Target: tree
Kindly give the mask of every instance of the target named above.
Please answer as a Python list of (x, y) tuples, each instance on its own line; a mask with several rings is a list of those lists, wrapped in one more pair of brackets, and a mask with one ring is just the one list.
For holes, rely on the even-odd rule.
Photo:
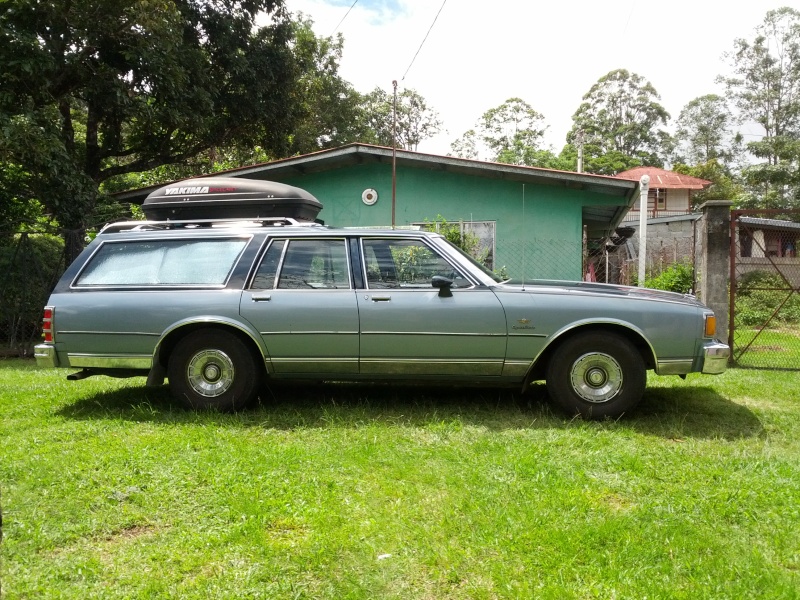
[[(396, 117), (396, 142), (398, 147), (416, 151), (421, 142), (434, 136), (441, 131), (442, 124), (437, 112), (428, 106), (424, 98), (413, 89), (405, 89), (397, 94)], [(367, 129), (361, 141), (393, 147), (395, 136), (394, 93), (388, 93), (377, 87), (363, 98), (364, 116)]]
[(344, 41), (341, 33), (334, 37), (317, 37), (312, 30), (313, 21), (300, 13), (293, 24), (294, 32), (294, 55), (300, 66), (301, 75), (296, 96), (297, 125), (292, 130), (288, 155), (301, 154), (338, 146), (357, 141), (364, 141), (371, 138), (363, 105), (363, 96), (356, 91), (350, 83), (341, 78), (338, 72)]
[[(281, 0), (99, 0), (76, 0), (57, 2), (14, 0), (0, 16), (0, 94), (0, 162), (4, 165), (25, 165), (26, 173), (19, 181), (25, 199), (39, 199), (64, 228), (80, 232), (90, 225), (100, 184), (109, 178), (186, 160), (207, 149), (232, 143), (259, 145), (280, 156), (289, 146), (289, 134), (296, 119), (296, 94), (300, 67), (293, 57), (291, 43), (294, 29)], [(67, 248), (67, 259), (73, 258), (81, 246), (79, 234)], [(270, 24), (256, 28), (256, 16), (266, 11)]]
[[(596, 144), (584, 144), (583, 172), (606, 175), (613, 175), (643, 165), (642, 161), (616, 150), (603, 151), (602, 147)], [(575, 144), (566, 143), (559, 156), (559, 160), (566, 165), (565, 170), (575, 169), (578, 161), (578, 148), (576, 144), (582, 143), (577, 138)]]
[(706, 189), (698, 191), (692, 195), (693, 207), (697, 207), (710, 200), (730, 200), (739, 208), (749, 207), (748, 198), (739, 180), (733, 176), (729, 169), (717, 160), (712, 158), (705, 162), (692, 165), (678, 163), (672, 166), (672, 170), (679, 173), (711, 181), (712, 185)]
[(481, 117), (480, 124), (482, 135), (482, 140), (493, 154), (495, 161), (516, 164), (525, 164), (526, 153), (537, 150), (546, 129), (543, 125), (544, 117), (523, 100), (515, 97), (507, 100), (499, 106), (488, 110)]
[(676, 122), (676, 151), (675, 162), (694, 164), (703, 164), (713, 160), (727, 167), (738, 157), (742, 149), (742, 135), (731, 133), (733, 125), (733, 117), (724, 98), (714, 93), (693, 99), (683, 108)]
[(451, 143), (451, 149), (452, 155), (462, 158), (476, 160), (480, 158), (480, 154), (478, 148), (479, 141), (477, 132), (473, 129), (470, 129), (459, 138)]
[(477, 159), (483, 154), (491, 161), (530, 166), (546, 166), (558, 160), (551, 150), (545, 150), (540, 147), (546, 128), (543, 124), (544, 117), (523, 100), (515, 97), (507, 100), (502, 104), (486, 111), (479, 120), (475, 128), (468, 131), (460, 138), (451, 144), (451, 150), (457, 157)]
[(764, 22), (756, 28), (754, 40), (735, 39), (734, 50), (726, 55), (733, 69), (733, 76), (718, 78), (725, 85), (729, 96), (739, 111), (742, 120), (756, 123), (763, 128), (764, 134), (762, 140), (746, 144), (749, 151), (763, 162), (747, 167), (743, 173), (746, 181), (757, 189), (764, 207), (780, 208), (799, 203), (800, 176), (798, 172), (800, 127), (800, 11), (785, 7), (767, 12)]
[(670, 136), (661, 127), (666, 125), (669, 115), (659, 102), (660, 97), (652, 84), (639, 75), (623, 69), (618, 69), (610, 72), (599, 79), (583, 97), (583, 102), (573, 116), (573, 126), (567, 137), (568, 142), (575, 145), (583, 142), (586, 165), (592, 165), (592, 159), (614, 152), (631, 159), (625, 162), (657, 166), (662, 166), (664, 157), (669, 153), (672, 143)]

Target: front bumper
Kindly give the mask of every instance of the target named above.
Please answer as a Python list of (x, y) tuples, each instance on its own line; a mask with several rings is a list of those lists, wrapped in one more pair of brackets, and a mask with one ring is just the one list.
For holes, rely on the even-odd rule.
[(50, 368), (54, 368), (58, 366), (58, 361), (55, 346), (48, 344), (40, 344), (35, 346), (34, 351), (34, 355), (38, 367)]
[(703, 362), (701, 372), (705, 374), (721, 374), (726, 370), (730, 356), (730, 347), (716, 340), (704, 345), (703, 350)]

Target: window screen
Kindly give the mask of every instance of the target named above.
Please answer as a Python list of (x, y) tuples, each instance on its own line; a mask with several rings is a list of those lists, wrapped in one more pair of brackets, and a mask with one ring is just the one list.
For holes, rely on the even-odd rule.
[(204, 285), (224, 286), (237, 259), (247, 244), (248, 239), (213, 239), (209, 240), (153, 240), (138, 242), (104, 243), (94, 255), (75, 283), (79, 286), (111, 286), (116, 285), (139, 286)]

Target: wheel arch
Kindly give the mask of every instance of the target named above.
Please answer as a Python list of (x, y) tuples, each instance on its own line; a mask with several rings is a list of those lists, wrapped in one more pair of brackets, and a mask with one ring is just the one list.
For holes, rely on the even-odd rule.
[(608, 322), (589, 322), (572, 324), (564, 328), (551, 337), (549, 342), (536, 358), (530, 368), (526, 378), (526, 387), (530, 382), (544, 379), (550, 361), (557, 348), (568, 340), (587, 333), (614, 333), (628, 340), (637, 350), (641, 356), (647, 370), (654, 369), (657, 363), (656, 353), (652, 345), (641, 330), (627, 323), (610, 321)]
[(267, 363), (268, 355), (264, 346), (255, 334), (242, 324), (235, 321), (224, 319), (205, 318), (189, 320), (175, 324), (163, 333), (155, 350), (153, 364), (162, 369), (166, 369), (171, 354), (179, 342), (188, 335), (199, 330), (215, 330), (233, 334), (242, 341), (255, 357), (259, 358), (264, 370), (264, 375), (268, 374)]

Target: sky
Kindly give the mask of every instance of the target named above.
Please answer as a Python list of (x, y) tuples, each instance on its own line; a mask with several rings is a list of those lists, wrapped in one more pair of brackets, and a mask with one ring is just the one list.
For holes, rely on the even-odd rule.
[[(735, 38), (752, 40), (767, 11), (788, 5), (800, 11), (800, 0), (738, 0), (674, 0), (665, 3), (648, 0), (556, 0), (549, 2), (523, 0), (355, 0), (311, 0), (285, 0), (290, 11), (311, 17), (318, 37), (341, 32), (345, 39), (339, 74), (363, 94), (378, 86), (391, 93), (393, 80), (398, 80), (398, 90), (413, 88), (437, 111), (446, 131), (420, 144), (419, 151), (447, 155), (451, 143), (473, 127), (484, 112), (515, 96), (521, 98), (543, 115), (547, 128), (543, 143), (560, 152), (581, 99), (598, 79), (610, 71), (623, 68), (640, 75), (653, 84), (673, 121), (688, 102), (707, 93), (725, 94), (716, 77), (730, 73), (730, 62), (722, 55), (732, 50)], [(757, 126), (745, 130), (746, 140), (759, 138)]]

